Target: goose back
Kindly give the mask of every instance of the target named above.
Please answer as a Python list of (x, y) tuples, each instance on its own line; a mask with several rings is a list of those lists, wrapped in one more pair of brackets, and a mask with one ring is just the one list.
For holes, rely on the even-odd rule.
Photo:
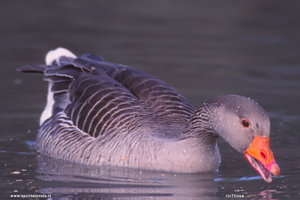
[(144, 72), (122, 65), (103, 61), (101, 57), (89, 54), (86, 54), (81, 57), (77, 58), (62, 56), (52, 61), (50, 65), (44, 65), (26, 66), (20, 71), (31, 72), (44, 72), (45, 80), (49, 81), (50, 90), (53, 94), (53, 98), (52, 117), (62, 111), (72, 122), (77, 128), (93, 137), (98, 137), (99, 135), (116, 134), (120, 133), (126, 129), (130, 132), (141, 129), (141, 133), (146, 126), (149, 133), (155, 136), (172, 137), (178, 137), (191, 115), (195, 109), (187, 99), (167, 84), (160, 80)]

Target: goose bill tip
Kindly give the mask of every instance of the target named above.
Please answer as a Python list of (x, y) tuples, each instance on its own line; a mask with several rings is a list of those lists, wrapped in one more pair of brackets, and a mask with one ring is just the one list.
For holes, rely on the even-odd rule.
[(249, 148), (245, 151), (245, 156), (249, 162), (259, 173), (265, 181), (269, 183), (272, 182), (272, 178), (271, 174), (278, 176), (280, 175), (280, 169), (275, 160), (269, 146), (269, 137), (265, 137), (255, 136), (253, 141)]

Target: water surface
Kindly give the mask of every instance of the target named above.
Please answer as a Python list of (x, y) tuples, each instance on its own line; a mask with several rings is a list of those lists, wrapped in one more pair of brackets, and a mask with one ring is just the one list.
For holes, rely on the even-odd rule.
[[(45, 195), (41, 198), (65, 199), (72, 198), (185, 199), (219, 199), (234, 197), (240, 197), (256, 199), (296, 199), (300, 193), (300, 178), (299, 174), (300, 160), (299, 146), (300, 136), (300, 108), (299, 104), (300, 90), (300, 58), (299, 1), (289, 1), (288, 5), (280, 1), (206, 1), (93, 1), (84, 2), (78, 1), (18, 1), (13, 0), (0, 2), (1, 77), (0, 93), (1, 97), (0, 112), (1, 135), (0, 140), (0, 196), (11, 200), (10, 195)], [(76, 54), (91, 53), (103, 56), (105, 60), (124, 64), (151, 74), (163, 80), (178, 90), (197, 107), (206, 99), (223, 94), (238, 94), (248, 96), (257, 101), (267, 112), (271, 119), (271, 148), (281, 169), (281, 176), (273, 178), (272, 184), (266, 184), (245, 158), (223, 141), (219, 140), (222, 161), (218, 172), (191, 174), (182, 174), (102, 167), (88, 167), (49, 158), (37, 155), (34, 149), (39, 117), (45, 105), (47, 86), (41, 76), (17, 73), (15, 69), (23, 65), (43, 63), (46, 52), (59, 46), (69, 48)]]

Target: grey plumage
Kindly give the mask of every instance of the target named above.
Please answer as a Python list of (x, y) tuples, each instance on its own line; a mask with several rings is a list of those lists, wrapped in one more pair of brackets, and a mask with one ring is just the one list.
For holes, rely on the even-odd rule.
[[(220, 156), (216, 140), (220, 135), (239, 151), (243, 152), (251, 143), (248, 138), (253, 139), (255, 132), (238, 138), (242, 141), (235, 141), (233, 136), (228, 133), (238, 134), (239, 131), (246, 132), (251, 130), (245, 130), (240, 125), (240, 116), (245, 116), (254, 120), (259, 119), (261, 125), (258, 131), (262, 134), (269, 136), (269, 119), (264, 111), (250, 99), (235, 95), (231, 95), (214, 98), (206, 102), (197, 109), (181, 94), (164, 82), (148, 74), (124, 65), (107, 62), (98, 56), (87, 54), (77, 58), (69, 51), (62, 49), (67, 55), (61, 54), (46, 57), (47, 65), (35, 65), (22, 67), (18, 71), (44, 73), (44, 79), (49, 82), (48, 104), (41, 118), (41, 126), (37, 139), (37, 148), (39, 152), (55, 157), (85, 164), (106, 165), (113, 165), (151, 169), (183, 172), (194, 171), (205, 171), (216, 170), (219, 164)], [(230, 129), (221, 129), (227, 122), (222, 116), (238, 124)], [(229, 108), (227, 102), (238, 102)], [(236, 111), (237, 115), (231, 115), (231, 109)], [(231, 140), (244, 145), (232, 144)], [(246, 107), (242, 109), (238, 106)]]

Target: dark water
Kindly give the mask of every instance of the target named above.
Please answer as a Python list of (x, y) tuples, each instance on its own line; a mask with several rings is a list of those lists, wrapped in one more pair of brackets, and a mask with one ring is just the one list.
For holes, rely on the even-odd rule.
[[(19, 1), (0, 1), (0, 34), (1, 84), (0, 123), (1, 127), (0, 148), (0, 196), (4, 199), (14, 199), (11, 195), (44, 195), (40, 198), (59, 199), (83, 198), (132, 199), (224, 199), (228, 197), (243, 197), (247, 199), (297, 199), (300, 194), (300, 132), (300, 66), (300, 1), (156, 1), (84, 1)], [(232, 93), (249, 96), (257, 101), (270, 114), (272, 129), (270, 144), (277, 162), (281, 168), (281, 177), (274, 177), (271, 184), (265, 183), (242, 155), (238, 153), (222, 140), (219, 141), (222, 162), (218, 172), (194, 174), (176, 174), (101, 167), (101, 168), (88, 167), (37, 156), (34, 149), (39, 117), (45, 105), (47, 87), (41, 76), (16, 73), (15, 69), (23, 65), (43, 63), (46, 52), (59, 46), (69, 48), (76, 54), (91, 53), (101, 55), (107, 60), (131, 66), (158, 77), (177, 89), (196, 106), (200, 105), (205, 99), (224, 94)]]

